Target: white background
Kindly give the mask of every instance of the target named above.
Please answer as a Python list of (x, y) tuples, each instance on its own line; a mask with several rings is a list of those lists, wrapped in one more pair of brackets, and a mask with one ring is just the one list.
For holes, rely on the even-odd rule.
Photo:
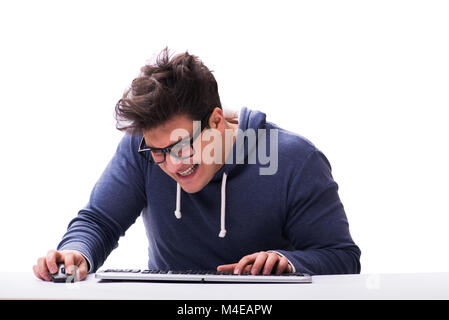
[[(170, 1), (128, 1), (2, 1), (0, 5), (0, 106), (1, 110), (0, 207), (0, 271), (14, 270), (30, 271), (37, 258), (56, 246), (70, 221), (87, 202), (91, 189), (113, 154), (122, 133), (116, 130), (113, 112), (115, 104), (145, 62), (167, 45), (174, 53), (186, 51), (199, 56), (215, 74), (223, 104), (233, 109), (245, 106), (266, 112), (269, 120), (310, 139), (330, 160), (350, 224), (351, 235), (362, 250), (362, 273), (372, 273), (449, 271), (448, 137), (449, 77), (449, 4), (444, 1)], [(145, 267), (147, 260), (147, 241), (140, 217), (107, 260), (105, 266)]]

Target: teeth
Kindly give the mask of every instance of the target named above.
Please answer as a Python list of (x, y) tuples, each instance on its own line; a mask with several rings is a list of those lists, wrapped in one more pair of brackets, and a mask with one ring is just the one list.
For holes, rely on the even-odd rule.
[(182, 176), (186, 176), (190, 174), (196, 169), (197, 165), (196, 163), (195, 165), (194, 165), (186, 170), (182, 172), (178, 172), (178, 174)]

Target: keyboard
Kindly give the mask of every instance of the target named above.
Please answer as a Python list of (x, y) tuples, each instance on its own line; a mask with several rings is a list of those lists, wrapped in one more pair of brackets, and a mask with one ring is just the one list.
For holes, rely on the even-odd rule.
[(266, 283), (312, 283), (312, 278), (310, 275), (302, 273), (293, 273), (277, 275), (272, 274), (268, 275), (253, 275), (247, 274), (237, 275), (227, 272), (192, 270), (174, 271), (176, 270), (151, 270), (129, 269), (106, 269), (104, 270), (100, 270), (95, 273), (95, 278), (102, 280), (115, 281), (159, 281), (182, 282), (243, 282)]

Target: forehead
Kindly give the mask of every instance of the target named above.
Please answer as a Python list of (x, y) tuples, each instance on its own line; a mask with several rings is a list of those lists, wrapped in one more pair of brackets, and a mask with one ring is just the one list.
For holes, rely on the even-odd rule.
[[(185, 115), (176, 115), (169, 120), (162, 124), (154, 128), (144, 131), (143, 134), (146, 142), (148, 146), (159, 148), (165, 147), (181, 139), (177, 133), (175, 139), (170, 139), (173, 132), (177, 132), (176, 133), (185, 131), (189, 134), (192, 134), (193, 126), (193, 120), (189, 116)], [(178, 130), (180, 129), (184, 131)]]

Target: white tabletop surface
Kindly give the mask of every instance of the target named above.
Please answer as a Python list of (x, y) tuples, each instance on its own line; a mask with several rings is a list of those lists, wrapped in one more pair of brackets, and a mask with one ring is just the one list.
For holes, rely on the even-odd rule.
[(314, 276), (312, 284), (246, 284), (174, 283), (126, 282), (99, 282), (93, 275), (89, 275), (87, 280), (72, 284), (45, 282), (38, 279), (31, 273), (11, 273), (5, 272), (0, 274), (0, 299), (128, 299), (139, 300), (143, 299), (170, 300), (255, 300), (260, 299), (273, 300), (322, 299), (449, 299), (449, 273), (391, 274), (332, 275)]

